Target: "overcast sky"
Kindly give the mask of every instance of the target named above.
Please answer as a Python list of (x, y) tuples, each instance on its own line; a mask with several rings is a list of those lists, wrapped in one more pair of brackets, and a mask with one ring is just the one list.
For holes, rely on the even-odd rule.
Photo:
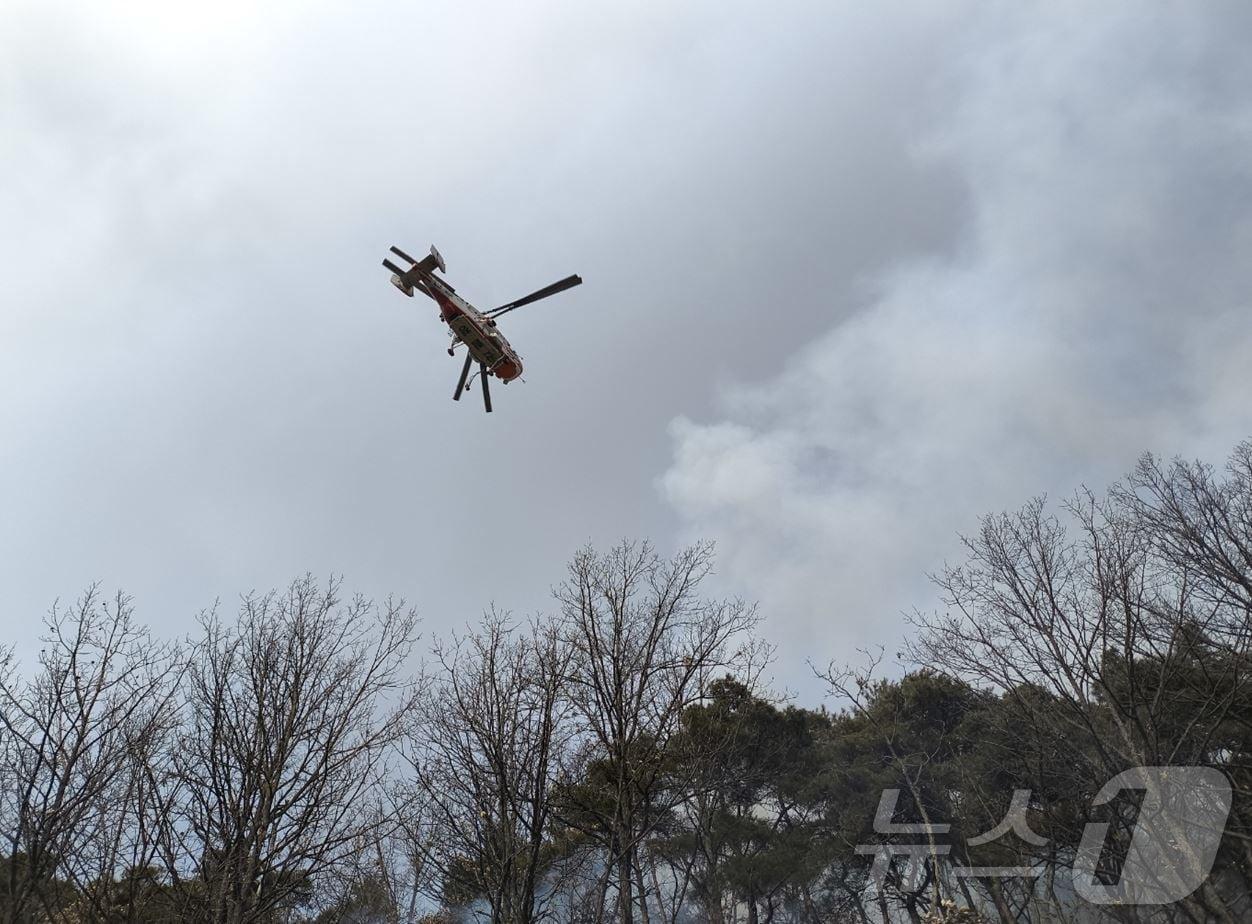
[[(804, 660), (855, 659), (858, 646), (898, 643), (906, 609), (938, 605), (925, 576), (953, 557), (980, 514), (1113, 481), (1145, 450), (1220, 461), (1252, 428), (1252, 14), (1247, 4), (697, 3), (65, 3), (7, 0), (0, 18), (0, 638), (28, 654), (48, 605), (94, 581), (132, 593), (140, 616), (165, 635), (187, 632), (197, 610), (305, 573), (344, 575), (349, 589), (410, 599), (434, 634), (474, 619), (489, 603), (524, 614), (543, 608), (569, 557), (583, 543), (649, 536), (666, 552), (698, 536), (719, 543), (719, 590), (760, 600), (766, 635), (779, 646), (776, 682), (817, 700)], [(576, 271), (584, 286), (511, 315), (502, 327), (526, 360), (525, 383), (496, 388), (489, 418), (478, 399), (450, 401), (458, 370), (431, 302), (401, 298), (378, 263), (393, 242), (416, 256), (437, 243), (458, 291), (485, 309)]]

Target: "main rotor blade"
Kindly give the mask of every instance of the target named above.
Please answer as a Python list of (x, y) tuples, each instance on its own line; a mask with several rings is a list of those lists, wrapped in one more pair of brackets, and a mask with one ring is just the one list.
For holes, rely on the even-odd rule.
[(460, 400), (461, 395), (465, 389), (465, 384), (474, 358), (469, 354), (467, 349), (467, 355), (454, 395), (453, 400)]
[(515, 309), (558, 293), (581, 284), (583, 279), (575, 274), (536, 291), (526, 296), (486, 312), (486, 317), (495, 317)]
[(486, 366), (480, 363), (480, 373), (481, 387), (483, 395), (486, 413), (492, 413), (492, 408), (490, 394), (489, 390), (488, 373)]

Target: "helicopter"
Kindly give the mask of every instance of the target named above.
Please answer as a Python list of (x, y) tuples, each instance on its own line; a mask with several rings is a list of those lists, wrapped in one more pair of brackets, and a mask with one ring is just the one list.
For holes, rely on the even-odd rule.
[(452, 400), (459, 400), (463, 392), (469, 389), (471, 367), (477, 362), (486, 413), (492, 412), (488, 378), (493, 375), (505, 385), (522, 375), (522, 360), (497, 327), (496, 318), (515, 309), (559, 293), (582, 283), (581, 277), (575, 274), (489, 311), (480, 311), (456, 293), (454, 288), (441, 276), (435, 275), (435, 269), (446, 274), (446, 265), (438, 250), (432, 244), (429, 255), (418, 262), (394, 245), (389, 248), (392, 253), (410, 265), (404, 270), (387, 258), (381, 264), (392, 273), (391, 283), (409, 298), (419, 291), (438, 303), (441, 319), (449, 326), (452, 342), (447, 351), (450, 356), (463, 344), (467, 354)]

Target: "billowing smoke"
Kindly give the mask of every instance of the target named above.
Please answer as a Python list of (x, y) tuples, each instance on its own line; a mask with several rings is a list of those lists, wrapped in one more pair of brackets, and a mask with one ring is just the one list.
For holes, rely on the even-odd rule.
[(898, 639), (903, 610), (939, 605), (924, 575), (960, 552), (957, 531), (970, 531), (980, 513), (1019, 505), (1035, 494), (1067, 495), (1085, 481), (1095, 489), (1120, 476), (1143, 450), (1220, 460), (1252, 430), (1252, 75), (1245, 51), (1252, 33), (1247, 9), (1213, 6), (1115, 12), (1064, 5), (1003, 14), (973, 27), (936, 82), (956, 81), (959, 106), (915, 138), (917, 155), (960, 171), (969, 189), (971, 215), (947, 256), (902, 263), (871, 281), (878, 294), (869, 306), (802, 349), (774, 379), (724, 392), (720, 419), (673, 421), (674, 456), (661, 488), (693, 534), (718, 539), (723, 576), (760, 601), (783, 643), (783, 667), (802, 669), (802, 659), (852, 658), (854, 646)]

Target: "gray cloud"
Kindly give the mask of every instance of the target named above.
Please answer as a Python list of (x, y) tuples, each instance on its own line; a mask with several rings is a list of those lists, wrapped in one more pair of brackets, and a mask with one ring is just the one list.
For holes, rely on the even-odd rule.
[[(437, 632), (496, 603), (524, 611), (542, 606), (568, 555), (584, 541), (650, 534), (666, 546), (694, 533), (719, 539), (725, 584), (761, 598), (790, 673), (812, 649), (838, 656), (856, 642), (895, 632), (897, 609), (927, 594), (922, 576), (979, 511), (1119, 472), (1142, 447), (1221, 452), (1246, 429), (1241, 353), (1247, 180), (1246, 15), (1234, 7), (1153, 19), (1057, 8), (1040, 18), (921, 3), (884, 11), (801, 2), (774, 7), (647, 3), (612, 9), (552, 1), (520, 8), (479, 2), (431, 9), (380, 4), (216, 4), (198, 9), (141, 3), (132, 18), (77, 4), (17, 4), (0, 38), (0, 247), (7, 301), (0, 318), (0, 562), (0, 610), (15, 640), (33, 639), (35, 614), (94, 578), (130, 589), (146, 619), (174, 634), (215, 597), (282, 582), (297, 572), (345, 572), (350, 588), (409, 596)], [(377, 263), (391, 242), (415, 251), (437, 242), (459, 290), (486, 307), (577, 270), (586, 286), (511, 317), (506, 331), (527, 360), (527, 384), (500, 390), (492, 417), (449, 399), (457, 370), (431, 308), (396, 296)]]

